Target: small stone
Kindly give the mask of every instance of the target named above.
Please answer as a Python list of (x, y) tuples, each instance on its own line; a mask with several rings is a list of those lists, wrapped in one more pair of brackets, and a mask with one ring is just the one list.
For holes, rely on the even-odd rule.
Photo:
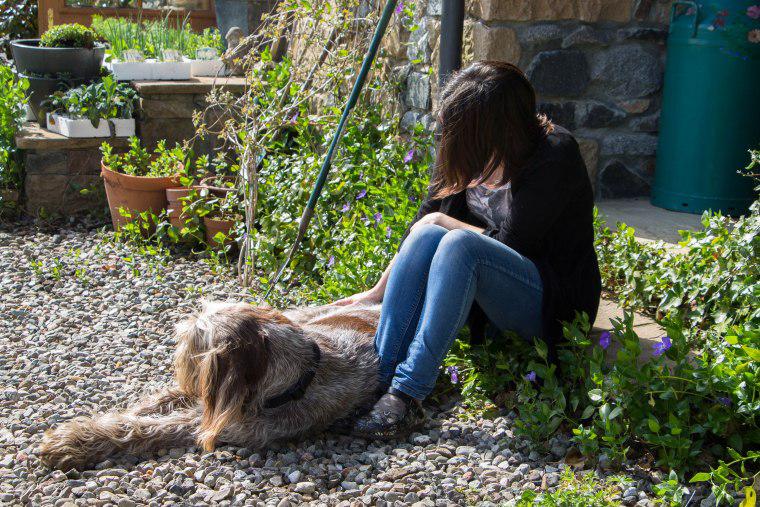
[(301, 494), (313, 494), (316, 489), (315, 483), (311, 482), (301, 482), (296, 484), (294, 491)]

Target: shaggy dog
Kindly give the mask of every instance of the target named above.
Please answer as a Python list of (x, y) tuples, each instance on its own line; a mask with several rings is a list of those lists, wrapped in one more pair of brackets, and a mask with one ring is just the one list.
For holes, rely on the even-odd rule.
[(160, 449), (198, 444), (207, 451), (212, 450), (218, 442), (261, 449), (276, 441), (293, 439), (322, 430), (371, 406), (377, 391), (378, 362), (373, 342), (380, 306), (346, 307), (325, 306), (279, 312), (243, 304), (207, 303), (199, 315), (182, 322), (177, 328), (177, 347), (174, 360), (176, 387), (166, 389), (121, 412), (76, 418), (46, 432), (40, 450), (41, 460), (49, 466), (63, 470), (91, 466), (118, 452), (137, 455), (156, 452)]

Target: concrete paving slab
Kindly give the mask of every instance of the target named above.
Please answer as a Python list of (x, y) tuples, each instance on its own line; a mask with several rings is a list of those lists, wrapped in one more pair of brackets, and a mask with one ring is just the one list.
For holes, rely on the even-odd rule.
[[(663, 328), (652, 319), (639, 313), (634, 313), (634, 329), (638, 336), (640, 341), (642, 351), (638, 361), (641, 363), (648, 361), (652, 356), (653, 346), (660, 341), (661, 337), (665, 334)], [(624, 316), (624, 310), (615, 302), (611, 300), (602, 298), (598, 313), (592, 329), (591, 336), (595, 339), (604, 331), (612, 330), (612, 319), (618, 319), (622, 320)], [(620, 347), (619, 343), (613, 342), (607, 350), (606, 357), (608, 365), (617, 356), (617, 351)]]
[(603, 200), (596, 203), (601, 214), (605, 217), (607, 226), (613, 229), (617, 222), (623, 222), (635, 229), (637, 238), (648, 240), (659, 240), (676, 245), (681, 239), (678, 230), (696, 230), (701, 229), (701, 216), (693, 214), (676, 212), (667, 210), (653, 206), (646, 197), (638, 198)]

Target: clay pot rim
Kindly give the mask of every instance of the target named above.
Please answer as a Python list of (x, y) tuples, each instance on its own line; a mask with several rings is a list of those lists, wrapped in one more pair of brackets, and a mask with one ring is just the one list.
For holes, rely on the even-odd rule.
[[(201, 187), (194, 185), (189, 187), (181, 186), (175, 186), (166, 188), (167, 196), (168, 199), (170, 195), (173, 195), (177, 194), (179, 198), (185, 197), (189, 193), (194, 190), (196, 191), (200, 189)], [(187, 194), (182, 195), (185, 191)]]
[[(237, 189), (234, 187), (221, 187), (205, 183), (206, 181), (217, 178), (217, 176), (207, 176), (209, 177), (202, 178), (198, 186), (202, 188), (206, 188), (211, 191), (222, 192), (231, 192)], [(234, 181), (235, 177), (231, 176), (223, 176), (222, 178), (228, 178)]]
[[(203, 218), (204, 223), (208, 221), (209, 222), (214, 222), (222, 224), (233, 224), (237, 223), (238, 220), (232, 219), (232, 220), (216, 218), (215, 217), (206, 215)], [(240, 219), (242, 219), (242, 216), (240, 216)]]
[[(171, 176), (161, 177), (139, 176), (129, 175), (115, 171), (109, 167), (105, 165), (101, 158), (101, 177), (110, 180), (111, 182), (129, 189), (138, 190), (159, 190), (178, 186), (180, 175), (179, 173)], [(180, 170), (184, 167), (180, 164)]]

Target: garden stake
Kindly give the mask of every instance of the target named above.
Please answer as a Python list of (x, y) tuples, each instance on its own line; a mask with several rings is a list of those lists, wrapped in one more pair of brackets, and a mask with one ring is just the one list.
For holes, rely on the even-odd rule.
[(340, 120), (322, 165), (316, 182), (300, 220), (297, 236), (285, 260), (276, 274), (264, 296), (265, 300), (278, 282), (281, 276), (293, 257), (303, 239), (314, 211), (331, 166), (331, 162), (338, 144), (343, 133), (348, 116), (357, 102), (367, 76), (373, 63), (382, 38), (396, 6), (397, 0), (389, 0), (385, 6), (360, 70), (353, 87), (351, 93), (342, 113)]

